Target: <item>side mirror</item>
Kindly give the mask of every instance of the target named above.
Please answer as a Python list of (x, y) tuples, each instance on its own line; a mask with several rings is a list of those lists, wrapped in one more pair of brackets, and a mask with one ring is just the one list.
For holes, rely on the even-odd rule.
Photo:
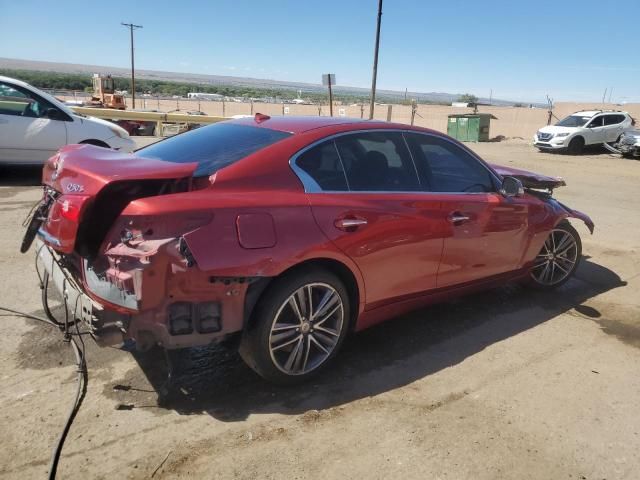
[(54, 108), (50, 108), (45, 111), (44, 116), (46, 118), (53, 120), (60, 120), (62, 117), (60, 111)]
[(514, 177), (509, 176), (505, 176), (503, 179), (502, 184), (500, 188), (500, 193), (505, 197), (521, 197), (524, 193), (524, 189), (523, 185), (521, 181)]

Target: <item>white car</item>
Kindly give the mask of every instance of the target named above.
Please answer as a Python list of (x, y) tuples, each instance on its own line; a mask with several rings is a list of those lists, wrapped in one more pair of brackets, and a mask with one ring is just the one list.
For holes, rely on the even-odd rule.
[(0, 76), (0, 164), (42, 164), (60, 148), (68, 144), (86, 143), (131, 152), (135, 147), (135, 143), (124, 129), (108, 121), (75, 113), (68, 107), (50, 95), (35, 88), (24, 82), (11, 78)]
[(631, 128), (634, 122), (627, 112), (594, 110), (575, 112), (554, 125), (541, 128), (534, 136), (534, 145), (541, 150), (565, 150), (574, 154), (580, 153), (585, 146), (607, 143), (614, 143), (618, 141), (623, 133)]

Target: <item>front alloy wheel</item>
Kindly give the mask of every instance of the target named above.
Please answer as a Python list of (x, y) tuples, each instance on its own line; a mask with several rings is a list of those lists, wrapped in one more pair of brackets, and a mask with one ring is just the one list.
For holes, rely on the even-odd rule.
[(252, 316), (252, 321), (248, 329), (244, 332), (240, 348), (240, 353), (247, 364), (263, 377), (275, 383), (286, 384), (299, 383), (320, 371), (336, 354), (347, 332), (349, 313), (349, 302), (347, 292), (341, 281), (331, 273), (321, 270), (316, 270), (305, 273), (299, 272), (277, 280), (265, 291)]
[(576, 230), (567, 222), (559, 225), (551, 231), (535, 261), (531, 271), (531, 277), (535, 285), (541, 288), (554, 288), (566, 282), (574, 272), (581, 257), (581, 243), (580, 238)]

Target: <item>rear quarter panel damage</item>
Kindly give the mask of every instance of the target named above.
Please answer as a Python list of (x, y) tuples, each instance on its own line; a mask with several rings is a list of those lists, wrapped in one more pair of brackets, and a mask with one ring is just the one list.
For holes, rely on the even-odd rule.
[[(255, 281), (278, 276), (290, 268), (313, 259), (331, 259), (346, 265), (356, 279), (362, 305), (364, 301), (364, 285), (358, 268), (329, 241), (319, 229), (304, 194), (259, 192), (259, 201), (248, 192), (244, 194), (204, 191), (147, 198), (132, 201), (111, 230), (101, 250), (109, 262), (112, 275), (116, 280), (140, 279), (136, 293), (139, 301), (139, 310), (133, 314), (128, 335), (138, 340), (146, 335), (159, 339), (168, 348), (207, 343), (219, 337), (242, 330), (245, 319), (245, 296)], [(177, 302), (198, 302), (215, 301), (221, 304), (223, 330), (214, 334), (171, 336), (167, 325), (166, 313), (170, 304)], [(191, 216), (201, 218), (206, 213), (208, 221), (188, 230), (179, 227)], [(123, 225), (136, 226), (133, 236), (141, 236), (125, 243), (120, 240)], [(183, 237), (195, 265), (189, 266), (179, 247), (179, 237)]]

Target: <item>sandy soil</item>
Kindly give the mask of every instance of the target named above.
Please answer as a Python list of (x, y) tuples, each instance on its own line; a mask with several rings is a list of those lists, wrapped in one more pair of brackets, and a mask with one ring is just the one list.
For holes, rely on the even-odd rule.
[[(88, 345), (89, 381), (87, 396), (67, 439), (58, 478), (149, 478), (160, 464), (154, 478), (342, 478), (605, 479), (637, 478), (640, 467), (640, 274), (640, 163), (596, 152), (577, 157), (539, 153), (524, 143), (471, 145), (488, 160), (566, 177), (568, 186), (556, 192), (561, 200), (592, 215), (597, 227), (593, 237), (580, 224), (585, 256), (575, 278), (555, 293), (532, 292), (517, 286), (509, 286), (404, 316), (351, 338), (331, 370), (309, 385), (292, 389), (273, 388), (251, 372), (234, 353), (218, 347), (177, 352), (173, 355), (180, 392), (166, 404), (158, 405), (156, 390), (162, 382), (164, 369), (161, 354), (139, 356), (123, 350)], [(0, 478), (43, 478), (75, 388), (72, 351), (46, 326), (12, 316), (3, 316), (0, 323), (0, 433)], [(21, 222), (39, 195), (37, 171), (0, 170), (0, 260), (2, 267), (0, 305), (42, 314), (32, 254), (20, 255)]]

